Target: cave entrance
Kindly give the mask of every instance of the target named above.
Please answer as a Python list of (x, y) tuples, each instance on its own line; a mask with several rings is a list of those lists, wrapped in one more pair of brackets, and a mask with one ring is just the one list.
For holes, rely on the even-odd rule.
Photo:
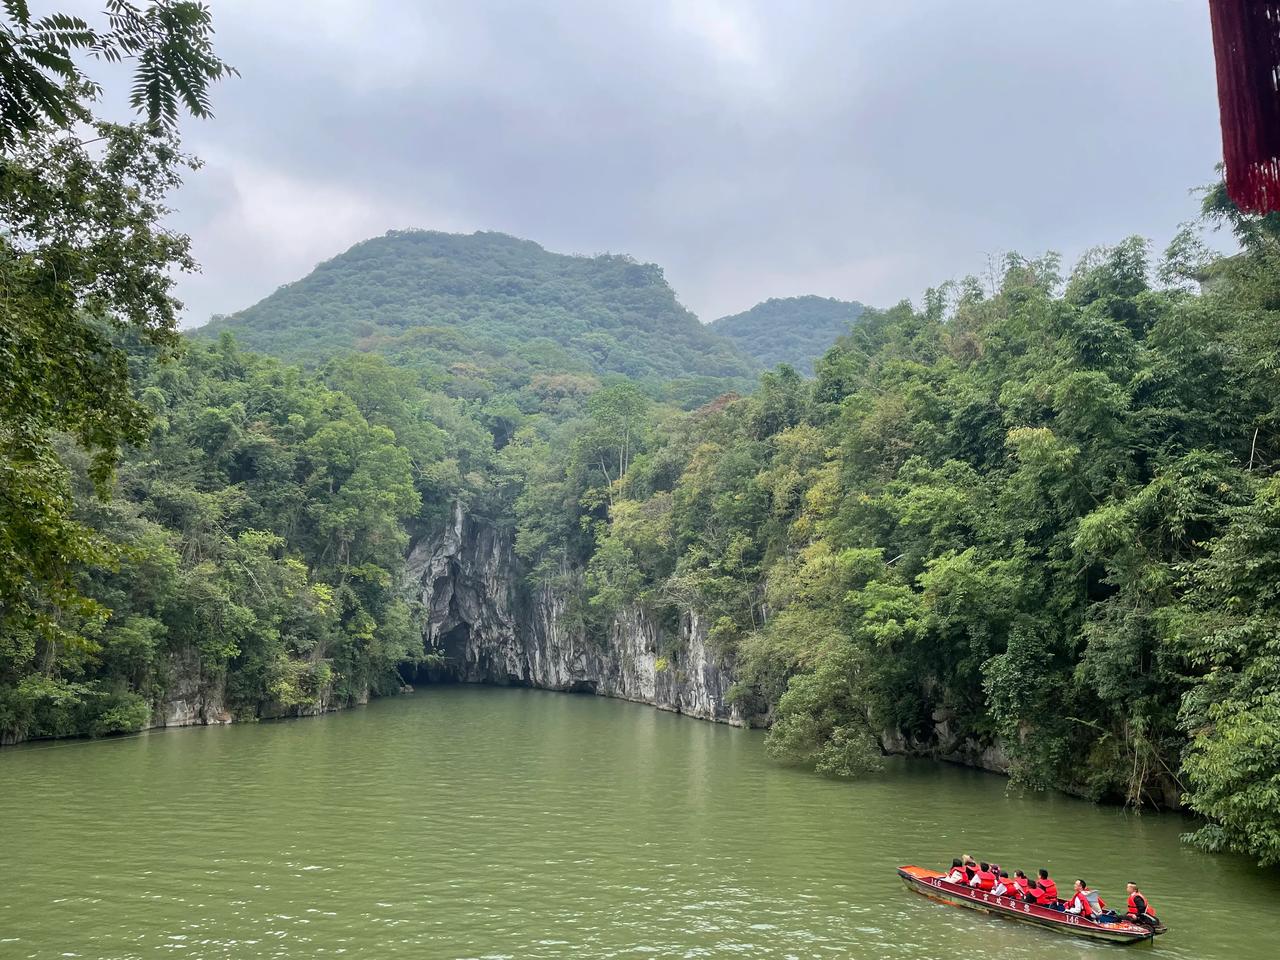
[(414, 685), (427, 683), (432, 684), (458, 683), (462, 681), (462, 668), (471, 634), (470, 625), (461, 621), (439, 637), (436, 644), (429, 648), (427, 652), (434, 655), (431, 659), (417, 665), (414, 674)]
[[(512, 672), (510, 653), (500, 642), (498, 650), (491, 649), (483, 635), (474, 635), (471, 623), (456, 620), (453, 626), (438, 636), (427, 652), (432, 655), (430, 660), (415, 665), (412, 671), (414, 685), (435, 684), (479, 683), (502, 686), (527, 687), (533, 685), (522, 672)], [(573, 689), (594, 692), (595, 681), (586, 681), (575, 685)]]

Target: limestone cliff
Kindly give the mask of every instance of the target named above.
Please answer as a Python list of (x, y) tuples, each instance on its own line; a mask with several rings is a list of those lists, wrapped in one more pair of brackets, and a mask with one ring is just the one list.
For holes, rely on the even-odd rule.
[(152, 715), (150, 727), (186, 726), (230, 722), (231, 717), (225, 706), (225, 676), (207, 676), (195, 649), (188, 649), (172, 656), (168, 664), (168, 675), (164, 698)]
[(443, 665), (428, 669), (426, 679), (520, 685), (552, 690), (585, 692), (641, 702), (695, 717), (737, 724), (744, 722), (738, 710), (724, 701), (732, 680), (731, 665), (720, 661), (707, 647), (705, 621), (694, 611), (684, 612), (673, 637), (664, 637), (662, 628), (638, 606), (627, 607), (614, 617), (605, 638), (592, 638), (567, 615), (567, 598), (548, 585), (527, 589), (507, 535), (456, 510), (446, 529), (420, 540), (410, 552), (406, 571), (426, 610), (425, 647), (443, 657)]
[[(417, 681), (485, 683), (594, 694), (640, 702), (694, 717), (739, 725), (749, 722), (736, 704), (726, 703), (734, 666), (708, 648), (706, 620), (695, 610), (685, 611), (670, 634), (639, 606), (627, 606), (612, 619), (605, 637), (591, 637), (570, 613), (568, 595), (549, 584), (529, 587), (506, 533), (455, 508), (449, 523), (416, 541), (406, 563), (406, 578), (425, 609), (424, 647), (440, 659), (419, 671)], [(204, 677), (195, 654), (173, 661), (166, 695), (152, 719), (154, 727), (229, 722), (220, 678)], [(947, 717), (938, 715), (931, 738), (917, 742), (896, 731), (885, 731), (880, 738), (886, 752), (929, 756), (1003, 773), (1009, 762), (999, 744), (980, 743), (954, 735)], [(314, 707), (282, 709), (272, 704), (259, 705), (257, 715), (263, 718), (315, 714), (344, 706), (325, 697)]]
[[(147, 729), (229, 723), (234, 719), (226, 704), (226, 678), (223, 672), (207, 672), (195, 650), (189, 648), (173, 654), (169, 659), (163, 696), (155, 705)], [(371, 695), (367, 688), (359, 692), (353, 699), (335, 703), (331, 687), (320, 692), (317, 702), (303, 705), (285, 705), (270, 701), (258, 703), (252, 715), (258, 719), (278, 719), (288, 717), (314, 716), (355, 703), (366, 703)]]

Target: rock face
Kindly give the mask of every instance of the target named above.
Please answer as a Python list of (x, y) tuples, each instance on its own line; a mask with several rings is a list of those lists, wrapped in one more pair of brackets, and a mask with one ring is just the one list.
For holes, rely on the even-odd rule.
[[(167, 727), (232, 723), (234, 718), (226, 706), (224, 674), (210, 675), (204, 670), (197, 652), (189, 649), (172, 655), (169, 662), (164, 697), (154, 707), (148, 729)], [(367, 703), (370, 695), (368, 688), (359, 692), (352, 701), (334, 703), (331, 686), (321, 691), (316, 703), (308, 705), (285, 705), (269, 700), (256, 705), (255, 718), (260, 719), (279, 719), (289, 717), (315, 716), (355, 703)]]
[(197, 652), (189, 649), (172, 657), (168, 665), (169, 680), (166, 686), (165, 698), (153, 712), (150, 727), (187, 726), (230, 722), (231, 717), (225, 707), (224, 679), (206, 677)]
[(568, 613), (568, 599), (549, 584), (527, 591), (507, 534), (467, 517), (461, 509), (455, 509), (451, 523), (441, 532), (418, 541), (408, 558), (407, 573), (427, 612), (425, 635), (427, 649), (440, 655), (444, 661), (423, 671), (424, 680), (522, 685), (551, 690), (583, 692), (641, 702), (691, 716), (739, 725), (745, 719), (725, 698), (732, 681), (732, 665), (722, 661), (707, 647), (707, 623), (695, 612), (686, 612), (670, 636), (641, 607), (627, 607), (616, 615), (603, 642), (590, 638)]
[(1010, 763), (1003, 744), (998, 738), (990, 743), (983, 743), (973, 739), (956, 735), (951, 728), (950, 718), (942, 712), (935, 712), (932, 739), (917, 740), (906, 736), (899, 730), (884, 730), (879, 738), (886, 753), (914, 756), (927, 756), (965, 766), (986, 770), (993, 773), (1008, 774)]

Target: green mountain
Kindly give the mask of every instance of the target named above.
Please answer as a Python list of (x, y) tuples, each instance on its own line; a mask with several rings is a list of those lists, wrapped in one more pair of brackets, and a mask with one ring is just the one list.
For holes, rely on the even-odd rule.
[(712, 330), (734, 342), (745, 353), (769, 367), (785, 363), (806, 374), (812, 374), (814, 361), (825, 353), (839, 337), (845, 334), (866, 309), (861, 303), (811, 296), (772, 298), (742, 313), (720, 318), (709, 325)]
[(552, 253), (533, 242), (490, 231), (464, 235), (415, 230), (397, 231), (358, 244), (240, 313), (215, 319), (195, 334), (201, 337), (231, 330), (243, 346), (297, 362), (314, 363), (349, 350), (377, 352), (448, 371), (463, 366), (467, 376), (506, 384), (538, 372), (620, 374), (639, 379), (709, 378), (738, 381), (753, 377), (757, 365), (731, 343), (709, 329), (678, 302), (660, 267), (617, 255), (575, 256)]

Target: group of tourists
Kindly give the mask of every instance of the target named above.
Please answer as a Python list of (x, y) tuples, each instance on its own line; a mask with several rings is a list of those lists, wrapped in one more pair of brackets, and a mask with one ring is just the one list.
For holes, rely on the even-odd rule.
[(1127, 883), (1127, 914), (1122, 918), (1107, 907), (1105, 901), (1081, 879), (1075, 880), (1072, 896), (1064, 900), (1059, 897), (1058, 888), (1046, 869), (1040, 868), (1037, 878), (1028, 878), (1022, 870), (1016, 870), (1012, 877), (997, 864), (976, 861), (967, 855), (954, 860), (950, 871), (944, 879), (985, 892), (1033, 903), (1038, 906), (1080, 916), (1100, 923), (1115, 922), (1124, 919), (1151, 927), (1159, 925), (1155, 911), (1135, 882)]

